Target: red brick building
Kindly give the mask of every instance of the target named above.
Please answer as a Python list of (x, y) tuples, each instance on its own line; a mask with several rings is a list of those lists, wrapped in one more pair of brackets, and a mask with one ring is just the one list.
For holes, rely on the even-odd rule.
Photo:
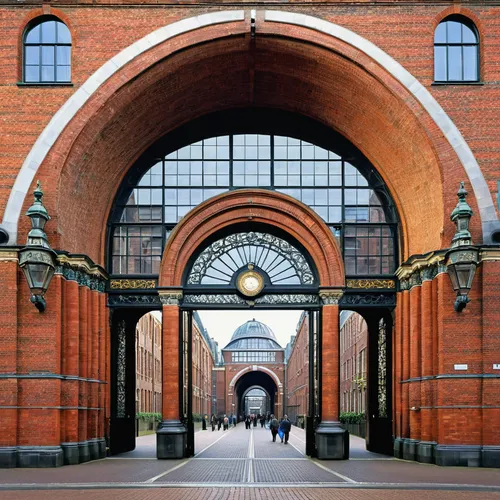
[(195, 415), (202, 416), (210, 416), (212, 411), (212, 388), (213, 382), (212, 377), (213, 369), (215, 365), (216, 348), (214, 339), (210, 338), (198, 314), (194, 312), (193, 319), (192, 374), (193, 385), (192, 404), (192, 411)]
[[(283, 407), (283, 389), (285, 370), (283, 348), (279, 345), (273, 332), (267, 325), (253, 319), (238, 327), (233, 334), (230, 341), (222, 350), (223, 368), (216, 369), (217, 385), (217, 392), (220, 388), (224, 390), (217, 393), (217, 414), (237, 415), (238, 420), (242, 420), (245, 415), (252, 413), (259, 414), (273, 413), (281, 414)], [(259, 405), (260, 410), (251, 411), (246, 399), (251, 389), (259, 389), (265, 399)]]
[(308, 413), (309, 395), (309, 319), (307, 314), (303, 313), (300, 318), (297, 327), (295, 335), (285, 349), (286, 361), (286, 412), (291, 422), (302, 427), (304, 420)]
[(161, 362), (162, 358), (161, 353), (162, 332), (161, 317), (158, 313), (148, 313), (139, 319), (136, 328), (136, 404), (137, 412), (152, 412), (161, 413), (161, 393), (162, 389), (161, 374)]
[(340, 313), (340, 408), (342, 412), (351, 412), (366, 413), (367, 366), (367, 356), (368, 332), (366, 322), (360, 314), (345, 310)]
[[(498, 51), (500, 7), (489, 1), (342, 1), (279, 5), (225, 3), (177, 5), (146, 1), (139, 3), (1, 3), (0, 137), (0, 284), (3, 299), (0, 305), (0, 464), (5, 467), (52, 466), (78, 463), (134, 447), (135, 378), (135, 327), (139, 318), (151, 309), (163, 312), (162, 425), (158, 435), (158, 458), (180, 457), (191, 453), (184, 424), (186, 366), (190, 365), (189, 315), (199, 308), (310, 308), (318, 317), (317, 372), (321, 374), (319, 427), (309, 435), (311, 453), (325, 459), (345, 458), (345, 436), (339, 423), (339, 311), (354, 310), (367, 321), (370, 357), (367, 376), (368, 446), (407, 459), (449, 465), (498, 466), (500, 459), (500, 390), (498, 312), (500, 293), (500, 225), (498, 207), (500, 101)], [(457, 187), (462, 180), (468, 195), (462, 189), (457, 207)], [(29, 274), (30, 292), (20, 266)], [(35, 191), (38, 179), (45, 195)]]

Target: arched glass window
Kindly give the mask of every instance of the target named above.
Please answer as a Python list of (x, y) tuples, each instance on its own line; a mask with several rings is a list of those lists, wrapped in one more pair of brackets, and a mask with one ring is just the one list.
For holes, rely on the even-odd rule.
[[(308, 205), (321, 216), (341, 245), (347, 275), (390, 275), (395, 271), (397, 260), (397, 222), (394, 206), (380, 178), (373, 169), (362, 171), (354, 166), (354, 160), (297, 138), (274, 135), (252, 134), (235, 134), (209, 138), (190, 144), (160, 158), (135, 182), (126, 181), (118, 195), (112, 215), (110, 270), (112, 274), (157, 274), (166, 240), (175, 225), (193, 208), (207, 199), (232, 189), (254, 187), (272, 189), (289, 195)], [(261, 253), (273, 251), (277, 262), (283, 257), (258, 233), (252, 233), (253, 245), (235, 243), (236, 250), (255, 252), (251, 260), (260, 262)], [(277, 276), (301, 281), (310, 275), (300, 266), (294, 266), (301, 269), (290, 277), (284, 273)], [(270, 266), (271, 275), (274, 268)]]
[(442, 21), (436, 29), (434, 40), (434, 80), (437, 82), (472, 82), (479, 81), (479, 39), (477, 30), (472, 22), (468, 19), (461, 16), (449, 16)]
[(29, 27), (26, 31), (24, 37), (23, 80), (27, 83), (67, 83), (71, 81), (71, 35), (67, 26), (54, 17), (41, 17), (39, 21)]

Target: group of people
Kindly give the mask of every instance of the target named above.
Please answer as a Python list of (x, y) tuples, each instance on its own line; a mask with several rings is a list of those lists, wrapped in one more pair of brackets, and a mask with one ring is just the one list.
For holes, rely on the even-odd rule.
[[(250, 429), (252, 426), (256, 428), (258, 421), (261, 425), (261, 428), (268, 427), (271, 431), (272, 437), (272, 441), (276, 443), (276, 437), (278, 434), (283, 444), (288, 444), (290, 429), (291, 431), (291, 423), (286, 414), (280, 421), (272, 414), (268, 413), (267, 415), (256, 414), (249, 414), (244, 417), (240, 417), (244, 420), (246, 429)], [(216, 427), (219, 432), (222, 427), (224, 431), (228, 430), (230, 425), (236, 426), (237, 421), (236, 416), (232, 414), (228, 417), (227, 415), (219, 416), (213, 414), (210, 420), (212, 429), (214, 432)], [(203, 429), (206, 430), (206, 423), (207, 415), (203, 420)]]
[(228, 430), (230, 425), (236, 426), (236, 416), (232, 414), (228, 417), (225, 413), (223, 416), (217, 416), (213, 413), (210, 421), (211, 423), (212, 431), (216, 431), (215, 430), (216, 425), (219, 432), (222, 426), (224, 431)]
[(248, 414), (244, 419), (246, 429), (250, 429), (252, 426), (256, 427), (258, 422), (260, 422), (262, 428), (263, 428), (266, 422), (266, 417), (265, 415), (257, 414)]
[(291, 431), (291, 423), (286, 414), (283, 418), (278, 422), (274, 415), (271, 415), (270, 424), (269, 424), (272, 435), (272, 441), (276, 443), (276, 436), (279, 435), (283, 444), (288, 444), (290, 429)]
[(249, 414), (244, 418), (246, 430), (257, 426), (257, 422), (260, 422), (262, 428), (265, 426), (271, 430), (272, 436), (272, 441), (276, 443), (276, 437), (278, 434), (283, 444), (288, 444), (290, 429), (291, 431), (291, 422), (286, 414), (282, 419), (278, 420), (273, 414), (268, 413), (267, 415), (259, 415)]

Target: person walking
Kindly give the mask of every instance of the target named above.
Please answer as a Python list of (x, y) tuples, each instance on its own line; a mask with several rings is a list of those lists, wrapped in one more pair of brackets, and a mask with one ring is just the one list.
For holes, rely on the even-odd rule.
[(270, 428), (272, 436), (272, 441), (275, 442), (276, 442), (276, 436), (278, 432), (279, 424), (278, 420), (273, 416), (275, 415), (271, 415), (270, 426)]
[[(280, 426), (283, 432), (284, 438), (284, 444), (288, 444), (290, 429), (291, 431), (291, 423), (287, 415), (283, 415), (285, 416), (281, 422)], [(282, 441), (283, 443), (283, 438)]]
[(248, 414), (245, 419), (245, 425), (246, 429), (250, 429), (251, 421), (250, 417)]
[(235, 427), (237, 423), (237, 420), (236, 415), (233, 414), (232, 421), (233, 419), (233, 426)]
[(218, 419), (218, 430), (219, 432), (223, 423), (223, 418), (221, 415)]
[(217, 423), (217, 419), (215, 415), (216, 414), (212, 414), (211, 420), (212, 432), (215, 431), (215, 427)]
[(224, 414), (223, 425), (223, 429), (224, 431), (228, 430), (229, 426), (229, 420), (227, 416), (225, 415)]

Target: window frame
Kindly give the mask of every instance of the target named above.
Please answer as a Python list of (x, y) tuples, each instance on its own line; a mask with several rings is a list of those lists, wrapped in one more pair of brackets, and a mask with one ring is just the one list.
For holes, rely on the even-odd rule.
[[(234, 141), (236, 136), (247, 136), (247, 131), (229, 131), (228, 132), (195, 139), (159, 154), (155, 152), (145, 163), (139, 162), (140, 168), (124, 181), (114, 202), (110, 217), (108, 265), (112, 275), (147, 276), (156, 276), (157, 272), (145, 273), (139, 269), (133, 270), (135, 263), (129, 263), (131, 254), (119, 255), (113, 245), (119, 232), (127, 226), (142, 227), (162, 227), (164, 241), (161, 253), (171, 232), (180, 220), (176, 218), (170, 220), (166, 214), (166, 209), (184, 207), (188, 210), (192, 209), (191, 202), (185, 205), (179, 202), (177, 193), (170, 203), (166, 201), (168, 192), (215, 190), (223, 192), (244, 188), (256, 188), (273, 190), (294, 196), (289, 190), (304, 192), (338, 191), (339, 202), (326, 204), (339, 210), (339, 218), (325, 220), (340, 245), (346, 263), (348, 259), (344, 243), (344, 232), (349, 227), (356, 226), (389, 227), (393, 237), (390, 255), (392, 262), (390, 271), (382, 272), (381, 264), (378, 272), (365, 273), (371, 277), (383, 277), (392, 276), (398, 264), (398, 219), (394, 203), (386, 187), (378, 177), (371, 165), (363, 170), (358, 165), (358, 161), (353, 154), (337, 153), (332, 144), (327, 146), (310, 140), (280, 133), (263, 131), (252, 134), (269, 136), (270, 159), (271, 163), (269, 186), (247, 185), (241, 186), (234, 182), (233, 164), (235, 159)], [(275, 167), (278, 160), (275, 149), (277, 139), (288, 141), (292, 139), (300, 149), (300, 156), (294, 161), (300, 162), (301, 176), (304, 162), (316, 162), (335, 163), (338, 167), (336, 184), (320, 185), (307, 185), (300, 181), (296, 187), (275, 183)], [(198, 185), (183, 184), (177, 181), (166, 184), (166, 178), (178, 179), (180, 164), (190, 166), (193, 161), (206, 165), (206, 162), (228, 162), (229, 168), (226, 185), (207, 184), (203, 181)], [(205, 140), (218, 147), (218, 141), (222, 137), (228, 153), (221, 157), (209, 158), (205, 157)], [(303, 157), (302, 146), (324, 149), (329, 159), (307, 159)], [(145, 211), (160, 207), (158, 218), (144, 219), (138, 214), (141, 207)], [(180, 158), (180, 151), (192, 147), (201, 148), (196, 157)], [(365, 210), (368, 217), (347, 216), (352, 210)], [(384, 219), (372, 221), (372, 214), (376, 210), (384, 214)], [(176, 162), (175, 173), (168, 171), (167, 164)], [(358, 198), (361, 192), (366, 193), (367, 202)], [(260, 160), (259, 156), (244, 159), (252, 162)], [(317, 203), (312, 204), (300, 198), (314, 210)], [(154, 254), (160, 265), (161, 254)], [(152, 201), (155, 195), (153, 191), (157, 192), (158, 202)], [(131, 270), (125, 273), (119, 272), (117, 268)], [(358, 277), (365, 274), (356, 271), (353, 276)], [(145, 193), (144, 204), (141, 200), (141, 193)], [(332, 174), (328, 165), (328, 178)], [(204, 198), (193, 205), (203, 202)], [(130, 203), (132, 196), (135, 201)]]
[[(474, 22), (470, 19), (462, 15), (458, 15), (454, 14), (446, 17), (439, 22), (434, 31), (433, 50), (433, 74), (434, 84), (451, 84), (466, 85), (481, 83), (480, 51), (480, 34)], [(455, 22), (470, 29), (474, 35), (476, 40), (475, 43), (463, 41), (463, 33), (460, 42), (448, 42), (448, 32), (446, 31), (446, 42), (436, 42), (436, 33), (440, 26), (450, 22)], [(462, 79), (450, 79), (449, 74), (450, 62), (449, 47), (457, 47), (461, 48), (461, 67)], [(464, 55), (464, 47), (476, 47), (475, 61), (476, 69), (476, 75), (475, 79), (465, 79), (465, 64), (466, 58)], [(437, 79), (436, 64), (436, 48), (443, 46), (446, 50), (445, 65), (446, 79)]]
[[(73, 38), (70, 29), (66, 23), (55, 15), (42, 15), (29, 22), (24, 30), (22, 37), (22, 50), (21, 81), (19, 84), (25, 86), (72, 86), (72, 56)], [(50, 43), (40, 41), (36, 43), (26, 41), (29, 34), (36, 28), (47, 22), (56, 22), (55, 33), (55, 41)], [(54, 47), (54, 55), (53, 64), (47, 66), (53, 67), (54, 80), (48, 80), (44, 81), (42, 78), (42, 47)], [(27, 64), (27, 47), (39, 47), (39, 56), (37, 65)], [(58, 57), (57, 52), (57, 47), (69, 47), (69, 64), (57, 64)], [(67, 28), (69, 35), (69, 42), (58, 42), (58, 24), (60, 23)], [(38, 79), (31, 81), (26, 80), (27, 66), (38, 67)], [(69, 79), (57, 81), (57, 71), (58, 67), (65, 67), (69, 68)]]

